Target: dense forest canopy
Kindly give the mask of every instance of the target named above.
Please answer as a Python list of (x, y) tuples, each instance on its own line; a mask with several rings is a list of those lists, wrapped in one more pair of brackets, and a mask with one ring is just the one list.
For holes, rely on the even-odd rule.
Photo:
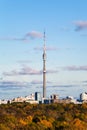
[(5, 104), (0, 105), (0, 130), (87, 130), (87, 104), (52, 104), (38, 104), (20, 103), (11, 103), (13, 104), (9, 104), (3, 105)]

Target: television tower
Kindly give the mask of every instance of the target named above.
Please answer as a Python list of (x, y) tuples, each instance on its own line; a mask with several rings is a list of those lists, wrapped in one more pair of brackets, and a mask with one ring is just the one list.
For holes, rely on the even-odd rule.
[(45, 44), (46, 40), (45, 33), (44, 31), (44, 38), (43, 36), (44, 40), (43, 53), (43, 98), (46, 98), (46, 42)]

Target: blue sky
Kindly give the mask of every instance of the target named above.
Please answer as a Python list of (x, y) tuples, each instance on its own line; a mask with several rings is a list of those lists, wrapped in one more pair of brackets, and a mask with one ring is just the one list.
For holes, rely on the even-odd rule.
[[(8, 87), (8, 84), (18, 86), (19, 83), (22, 87), (25, 83), (31, 84), (35, 86), (42, 86), (42, 74), (43, 64), (42, 57), (43, 49), (42, 51), (43, 45), (43, 36), (44, 28), (46, 31), (46, 45), (47, 59), (46, 63), (47, 71), (47, 86), (61, 86), (61, 85), (65, 86), (62, 93), (67, 90), (68, 94), (73, 95), (73, 90), (77, 89), (76, 90), (75, 94), (79, 93), (83, 91), (87, 91), (87, 59), (86, 61), (87, 55), (87, 14), (86, 16), (87, 8), (87, 1), (85, 0), (28, 0), (14, 0), (16, 1), (11, 0), (7, 1), (8, 0), (1, 0), (0, 3), (0, 77), (1, 87), (5, 83)], [(72, 86), (70, 89), (66, 86)], [(61, 87), (57, 87), (58, 90)], [(36, 88), (31, 88), (32, 90)], [(48, 92), (51, 89), (49, 88)]]

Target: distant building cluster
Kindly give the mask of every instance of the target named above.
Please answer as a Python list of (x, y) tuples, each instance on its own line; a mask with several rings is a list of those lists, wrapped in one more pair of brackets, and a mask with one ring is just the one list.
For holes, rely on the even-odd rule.
[(80, 94), (80, 96), (79, 100), (74, 99), (72, 96), (68, 96), (65, 98), (60, 99), (59, 97), (60, 96), (56, 94), (52, 94), (49, 98), (45, 98), (41, 97), (41, 93), (39, 92), (35, 92), (35, 94), (30, 94), (29, 96), (21, 97), (23, 96), (15, 98), (14, 98), (11, 100), (0, 100), (0, 104), (5, 104), (17, 102), (27, 102), (31, 104), (44, 104), (59, 103), (69, 103), (80, 104), (86, 102), (87, 104), (87, 93), (85, 92)]

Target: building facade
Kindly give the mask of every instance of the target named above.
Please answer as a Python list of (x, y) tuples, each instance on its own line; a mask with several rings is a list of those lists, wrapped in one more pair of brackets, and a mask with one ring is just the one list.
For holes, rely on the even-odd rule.
[(80, 101), (87, 101), (87, 92), (83, 92), (85, 93), (81, 93), (80, 96)]

